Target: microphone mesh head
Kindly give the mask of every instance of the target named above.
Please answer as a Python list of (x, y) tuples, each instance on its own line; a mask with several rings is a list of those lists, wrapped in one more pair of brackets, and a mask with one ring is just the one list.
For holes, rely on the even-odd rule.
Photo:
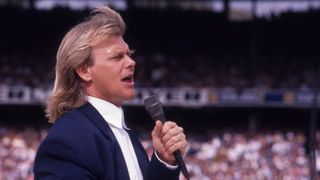
[(161, 103), (159, 100), (158, 96), (157, 95), (153, 95), (149, 97), (144, 100), (144, 104), (146, 108), (146, 109), (151, 106), (152, 106), (157, 103)]
[(165, 120), (164, 116), (164, 112), (162, 106), (162, 105), (157, 95), (152, 95), (144, 100), (145, 109), (147, 110), (151, 117), (155, 120), (159, 120), (163, 121)]

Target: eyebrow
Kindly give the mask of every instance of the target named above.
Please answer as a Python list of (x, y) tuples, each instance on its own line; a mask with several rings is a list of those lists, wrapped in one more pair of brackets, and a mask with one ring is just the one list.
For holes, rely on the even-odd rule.
[(117, 49), (117, 50), (112, 52), (111, 54), (114, 53), (122, 53), (129, 54), (130, 55), (135, 53), (135, 50), (133, 49), (129, 49), (131, 48), (126, 49), (120, 48), (121, 49)]

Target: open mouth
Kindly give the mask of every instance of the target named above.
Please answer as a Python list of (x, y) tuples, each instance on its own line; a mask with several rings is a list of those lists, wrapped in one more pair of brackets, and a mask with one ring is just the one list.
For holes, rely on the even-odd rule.
[(133, 83), (134, 80), (133, 75), (129, 75), (123, 78), (122, 79), (123, 82), (129, 83)]

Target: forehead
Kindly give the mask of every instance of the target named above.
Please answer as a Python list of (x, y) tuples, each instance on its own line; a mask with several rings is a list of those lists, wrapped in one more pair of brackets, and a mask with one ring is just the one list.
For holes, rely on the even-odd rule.
[(129, 48), (127, 44), (123, 39), (121, 36), (113, 36), (109, 37), (98, 44), (94, 46), (93, 45), (92, 52), (97, 52), (111, 53), (121, 51), (128, 51), (129, 49)]

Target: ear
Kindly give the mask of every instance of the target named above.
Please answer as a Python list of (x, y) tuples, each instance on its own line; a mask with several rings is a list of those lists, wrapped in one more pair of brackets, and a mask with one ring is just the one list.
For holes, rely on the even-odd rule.
[(91, 75), (89, 67), (86, 65), (81, 65), (76, 68), (76, 72), (81, 79), (86, 82), (91, 81), (92, 77), (91, 79)]

